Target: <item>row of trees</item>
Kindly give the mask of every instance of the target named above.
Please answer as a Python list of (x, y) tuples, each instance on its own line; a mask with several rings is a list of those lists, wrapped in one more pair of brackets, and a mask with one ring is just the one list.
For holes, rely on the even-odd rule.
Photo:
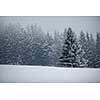
[(95, 63), (100, 60), (99, 56), (97, 59), (97, 56), (99, 52), (97, 52), (97, 48), (100, 48), (100, 47), (97, 46), (100, 44), (100, 42), (98, 40), (99, 40), (98, 37), (99, 39), (99, 34), (97, 34), (97, 40), (98, 41), (95, 41), (92, 35), (93, 34), (87, 34), (89, 33), (85, 34), (84, 32), (81, 32), (79, 37), (78, 40), (71, 28), (69, 28), (66, 32), (66, 30), (65, 28), (64, 34), (66, 34), (65, 42), (64, 43), (62, 52), (62, 56), (60, 58), (60, 65), (64, 66), (75, 67), (91, 67), (91, 68), (95, 67), (99, 67), (99, 63), (97, 64)]
[(60, 39), (61, 37), (61, 35), (57, 32), (55, 32), (54, 37), (51, 36), (49, 32), (45, 33), (42, 30), (39, 26), (35, 24), (36, 25), (28, 25), (28, 26), (24, 28), (19, 24), (11, 24), (7, 25), (1, 24), (0, 27), (0, 64), (18, 64), (23, 65), (21, 64), (28, 65), (47, 65), (51, 66), (52, 65), (56, 65), (56, 63), (60, 54), (61, 47), (62, 41), (64, 39)]
[(42, 30), (38, 25), (26, 25), (28, 26), (23, 28), (20, 24), (12, 24), (4, 25), (3, 23), (1, 24), (0, 25), (0, 64), (9, 64), (28, 65), (35, 65), (54, 66), (73, 67), (82, 67), (99, 68), (100, 66), (100, 35), (98, 32), (95, 40), (92, 35), (92, 34), (82, 32), (81, 31), (80, 36), (76, 37), (75, 33), (73, 32), (71, 28), (65, 29), (63, 33), (60, 33), (55, 31), (53, 36), (49, 32), (45, 33)]

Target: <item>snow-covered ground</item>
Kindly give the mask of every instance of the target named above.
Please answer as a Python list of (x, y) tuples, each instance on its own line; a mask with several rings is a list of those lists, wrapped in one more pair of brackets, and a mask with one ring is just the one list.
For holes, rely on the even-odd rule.
[(100, 82), (100, 69), (96, 69), (90, 68), (92, 69), (86, 68), (64, 68), (54, 67), (50, 67), (44, 66), (46, 67), (40, 66), (22, 66), (16, 65), (18, 66), (12, 65), (0, 65), (0, 82), (47, 82), (45, 83), (50, 82), (61, 82), (59, 83), (64, 82)]

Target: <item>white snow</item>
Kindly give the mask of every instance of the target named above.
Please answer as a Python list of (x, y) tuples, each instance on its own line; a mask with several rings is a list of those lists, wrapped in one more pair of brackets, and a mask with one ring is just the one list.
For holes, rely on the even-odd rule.
[(66, 83), (66, 82), (70, 83), (75, 82), (94, 82), (92, 83), (96, 82), (100, 82), (100, 69), (86, 68), (66, 68), (52, 67), (44, 66), (46, 67), (40, 66), (32, 66), (10, 65), (0, 65), (0, 82), (41, 82), (39, 83), (43, 82), (47, 82), (45, 83), (50, 82), (50, 83), (53, 82), (57, 82), (62, 83), (62, 82)]

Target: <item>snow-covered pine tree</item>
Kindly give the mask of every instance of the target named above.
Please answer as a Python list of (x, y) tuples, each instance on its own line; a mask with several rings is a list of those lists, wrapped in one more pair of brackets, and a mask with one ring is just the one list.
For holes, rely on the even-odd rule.
[(45, 34), (45, 38), (44, 42), (41, 47), (41, 56), (40, 54), (41, 60), (41, 65), (50, 66), (53, 64), (53, 59), (52, 58), (53, 54), (52, 56), (53, 53), (52, 48), (53, 42), (54, 44), (52, 36), (48, 33), (50, 32), (47, 32), (46, 36)]
[(68, 32), (65, 28), (64, 33), (65, 35), (66, 33), (65, 37), (65, 41), (63, 47), (62, 55), (59, 60), (60, 60), (59, 66), (68, 67), (79, 67), (80, 62), (78, 61), (80, 61), (79, 58), (79, 47), (77, 41), (77, 40), (74, 33), (71, 28), (68, 28)]
[(100, 68), (100, 33), (97, 33), (96, 38), (96, 59), (95, 66), (96, 68)]
[(87, 59), (87, 64), (88, 66), (86, 67), (94, 67), (95, 60), (94, 62), (95, 54), (95, 42), (92, 36), (92, 34), (90, 35), (87, 31), (86, 38), (85, 51), (85, 59)]
[(80, 61), (81, 65), (79, 66), (84, 67), (88, 66), (87, 65), (88, 60), (86, 58), (86, 42), (87, 44), (85, 34), (82, 30), (79, 37), (80, 52)]
[(56, 66), (57, 66), (59, 61), (59, 56), (60, 58), (62, 51), (61, 53), (62, 49), (62, 42), (63, 44), (62, 34), (56, 31), (55, 30), (54, 37), (54, 42), (52, 47), (53, 51), (52, 55), (53, 59), (53, 65)]
[(30, 42), (28, 47), (29, 51), (28, 55), (25, 57), (30, 58), (30, 64), (33, 65), (43, 65), (44, 63), (42, 60), (44, 59), (42, 57), (44, 53), (43, 52), (43, 44), (45, 40), (44, 36), (44, 32), (42, 30), (40, 26), (39, 28), (39, 26), (35, 24), (36, 25), (31, 25), (29, 28), (29, 32), (31, 33), (28, 34), (29, 38), (28, 37), (29, 42)]
[(90, 34), (89, 45), (88, 58), (88, 67), (93, 68), (95, 67), (95, 63), (96, 53), (96, 48), (95, 41), (92, 35), (93, 34)]
[[(89, 53), (90, 47), (89, 49), (90, 41), (89, 33), (87, 31), (86, 38), (86, 46), (85, 51), (86, 55), (85, 53), (85, 58), (88, 60), (89, 58)], [(89, 62), (90, 61), (88, 61), (88, 62)]]
[(2, 23), (0, 23), (0, 64), (7, 64), (7, 59), (6, 54), (8, 41), (7, 40), (7, 34), (5, 34), (5, 25)]

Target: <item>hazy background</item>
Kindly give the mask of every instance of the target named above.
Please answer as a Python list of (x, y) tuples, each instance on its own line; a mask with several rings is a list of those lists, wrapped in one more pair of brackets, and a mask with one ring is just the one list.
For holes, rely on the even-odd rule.
[(4, 16), (0, 17), (0, 22), (3, 23), (1, 22), (6, 23), (19, 23), (24, 26), (26, 26), (28, 24), (37, 24), (41, 26), (43, 31), (46, 32), (48, 31), (49, 32), (52, 34), (53, 34), (55, 30), (61, 32), (65, 31), (64, 30), (64, 28), (66, 28), (70, 27), (74, 30), (72, 31), (75, 31), (78, 35), (82, 29), (84, 32), (88, 32), (93, 34), (95, 37), (95, 33), (98, 32), (100, 32), (100, 17), (93, 16), (89, 17), (91, 16), (74, 16), (76, 17), (72, 16), (74, 17), (70, 16), (33, 16), (35, 17), (31, 16), (11, 16), (7, 17), (9, 16), (3, 17)]

